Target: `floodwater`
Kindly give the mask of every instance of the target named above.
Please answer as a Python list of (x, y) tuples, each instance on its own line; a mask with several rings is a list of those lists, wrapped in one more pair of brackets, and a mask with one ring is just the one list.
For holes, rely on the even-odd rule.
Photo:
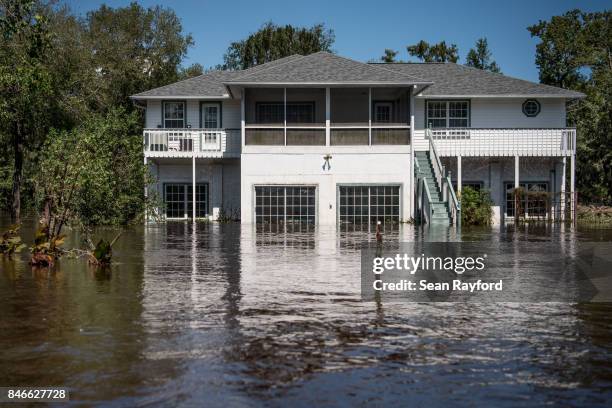
[[(110, 270), (99, 271), (89, 267), (83, 259), (62, 259), (53, 271), (30, 269), (27, 252), (13, 260), (0, 259), (0, 386), (68, 386), (73, 404), (108, 406), (309, 406), (510, 406), (609, 406), (612, 399), (612, 304), (533, 303), (368, 303), (360, 299), (359, 270), (361, 244), (374, 240), (373, 234), (322, 228), (304, 232), (261, 232), (251, 226), (198, 224), (171, 223), (130, 229), (121, 236), (114, 251), (115, 261)], [(516, 230), (462, 230), (461, 240), (559, 240), (612, 241), (612, 230), (530, 226)], [(457, 240), (458, 236), (447, 229), (422, 231), (409, 225), (385, 234), (385, 242)], [(97, 236), (113, 237), (115, 230), (99, 230)], [(71, 234), (68, 246), (78, 245), (79, 235)], [(31, 241), (31, 230), (22, 234)]]

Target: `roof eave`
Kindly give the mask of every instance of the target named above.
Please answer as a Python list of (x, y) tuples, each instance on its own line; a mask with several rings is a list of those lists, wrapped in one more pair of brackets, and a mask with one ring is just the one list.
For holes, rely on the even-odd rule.
[(171, 99), (180, 100), (208, 100), (231, 99), (231, 95), (227, 94), (215, 96), (216, 95), (133, 95), (129, 97), (132, 100), (173, 100)]
[(260, 86), (281, 87), (292, 86), (369, 86), (376, 87), (393, 86), (410, 87), (416, 85), (426, 85), (428, 86), (433, 84), (433, 82), (423, 82), (419, 81), (403, 82), (370, 81), (346, 81), (342, 82), (334, 81), (312, 81), (290, 82), (281, 82), (251, 81), (253, 82), (241, 81), (234, 82), (230, 81), (227, 81), (222, 84), (229, 86), (251, 86), (255, 87)]
[(449, 94), (430, 94), (424, 95), (420, 94), (415, 97), (422, 98), (533, 98), (554, 99), (552, 98), (561, 99), (581, 99), (587, 96), (583, 94), (579, 95), (568, 95), (546, 94)]

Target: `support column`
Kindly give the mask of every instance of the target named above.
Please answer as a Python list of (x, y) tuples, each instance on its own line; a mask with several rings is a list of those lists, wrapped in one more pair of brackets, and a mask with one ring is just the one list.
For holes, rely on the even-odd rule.
[(325, 89), (325, 97), (326, 103), (325, 108), (326, 106), (325, 113), (325, 128), (326, 146), (330, 146), (330, 108), (331, 110), (330, 101), (330, 88), (328, 87), (326, 88)]
[(192, 218), (194, 225), (196, 221), (196, 166), (195, 151), (192, 155)]
[(368, 88), (368, 138), (369, 144), (371, 147), (372, 143), (372, 87)]
[(519, 177), (519, 156), (517, 155), (515, 156), (514, 175), (514, 187), (515, 189), (519, 188), (520, 184)]
[(410, 156), (410, 196), (410, 201), (409, 205), (410, 213), (412, 220), (416, 219), (416, 202), (414, 199), (414, 195), (417, 194), (417, 189), (415, 185), (415, 167), (414, 163), (415, 159), (414, 144), (414, 93), (417, 86), (413, 86), (413, 87), (409, 92), (410, 127), (409, 131), (410, 143), (410, 149), (411, 153)]
[(459, 198), (460, 201), (461, 199), (462, 185), (462, 158), (460, 154), (457, 158), (457, 190)]
[[(515, 156), (514, 175), (514, 200), (515, 204), (514, 217), (515, 222), (518, 222), (519, 218), (519, 214), (518, 207), (519, 200), (517, 194), (517, 189), (518, 189), (520, 185), (519, 162), (519, 156), (517, 155)], [(526, 213), (526, 209), (522, 210), (525, 211), (525, 215)]]
[(245, 97), (246, 93), (244, 89), (242, 89), (241, 94), (241, 140), (242, 146), (245, 146)]
[(576, 220), (576, 208), (575, 183), (575, 152), (570, 157), (570, 205), (571, 205), (570, 209), (571, 213), (570, 215), (572, 220)]
[(566, 164), (567, 160), (565, 156), (562, 159), (562, 163), (561, 186), (560, 209), (561, 213), (559, 218), (563, 221), (565, 220), (566, 192)]
[(284, 108), (284, 144), (286, 147), (287, 143), (287, 88), (283, 88)]
[[(145, 179), (144, 191), (145, 205), (145, 212), (144, 217), (145, 223), (146, 223), (148, 219), (148, 215), (146, 211), (147, 205), (146, 207), (146, 203), (148, 196), (148, 186)], [(147, 172), (148, 173), (149, 171), (148, 166), (147, 157), (145, 154), (144, 159), (144, 165)]]

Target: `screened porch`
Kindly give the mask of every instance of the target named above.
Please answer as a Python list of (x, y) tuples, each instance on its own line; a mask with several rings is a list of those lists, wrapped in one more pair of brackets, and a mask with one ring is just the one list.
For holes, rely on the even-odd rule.
[(244, 96), (245, 145), (302, 146), (410, 145), (410, 92), (408, 88), (246, 88)]

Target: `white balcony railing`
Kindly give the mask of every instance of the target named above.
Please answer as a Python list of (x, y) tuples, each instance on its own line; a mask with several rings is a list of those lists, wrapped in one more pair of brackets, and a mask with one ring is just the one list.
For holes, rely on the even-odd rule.
[[(514, 128), (445, 128), (430, 130), (440, 156), (512, 156), (516, 155), (523, 156), (569, 156), (575, 152), (576, 138), (576, 130), (572, 128), (528, 128), (524, 129)], [(415, 149), (420, 150), (428, 150), (426, 132), (420, 133), (424, 140), (418, 141), (419, 137), (415, 133)]]
[(144, 129), (143, 133), (145, 154), (152, 157), (185, 157), (195, 155), (198, 157), (206, 157), (239, 156), (241, 149), (241, 142), (240, 131), (237, 129)]

